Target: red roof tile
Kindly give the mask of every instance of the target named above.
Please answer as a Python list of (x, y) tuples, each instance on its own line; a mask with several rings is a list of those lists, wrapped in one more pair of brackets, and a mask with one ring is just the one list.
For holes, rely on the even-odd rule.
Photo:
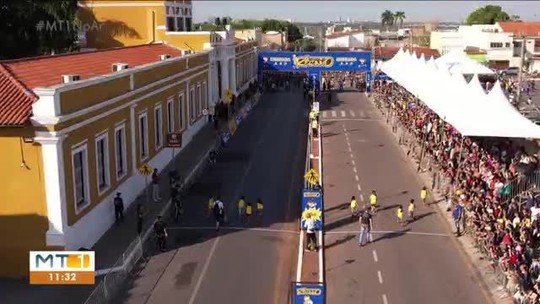
[[(393, 57), (397, 53), (399, 49), (398, 47), (374, 47), (372, 51), (372, 55), (374, 59), (389, 59)], [(419, 57), (422, 53), (426, 58), (432, 57), (437, 58), (441, 56), (437, 50), (425, 47), (413, 47), (413, 49)], [(409, 48), (405, 46), (404, 50), (408, 50)]]
[(515, 36), (525, 35), (530, 36), (540, 36), (540, 22), (497, 22), (503, 31), (507, 33), (511, 33)]
[(181, 51), (165, 44), (152, 44), (145, 45), (87, 52), (72, 53), (49, 56), (34, 57), (0, 62), (0, 126), (10, 126), (23, 125), (30, 116), (32, 104), (38, 99), (31, 90), (40, 87), (54, 86), (62, 83), (62, 75), (73, 74), (80, 75), (83, 80), (112, 73), (112, 63), (127, 63), (130, 68), (160, 61), (159, 55), (166, 54), (176, 57), (181, 56)]
[(360, 30), (354, 30), (352, 31), (340, 32), (336, 32), (326, 35), (326, 38), (329, 39), (337, 38), (341, 37), (348, 36), (359, 33), (361, 33), (364, 31)]

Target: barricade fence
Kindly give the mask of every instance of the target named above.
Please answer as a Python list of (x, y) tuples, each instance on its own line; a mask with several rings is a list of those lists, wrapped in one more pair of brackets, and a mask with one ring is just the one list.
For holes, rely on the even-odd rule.
[[(149, 229), (153, 226), (153, 222), (149, 221), (144, 224), (143, 229), (146, 233), (135, 238), (121, 256), (101, 279), (97, 278), (98, 283), (99, 282), (85, 302), (85, 304), (100, 304), (113, 303), (121, 294), (127, 285), (129, 276), (136, 270), (136, 267), (143, 258), (148, 257), (155, 253), (157, 249), (156, 241), (153, 234)], [(205, 170), (208, 164), (207, 157), (204, 157), (190, 175), (184, 179), (181, 193), (186, 193)], [(172, 204), (169, 202), (160, 213), (165, 220), (171, 219), (173, 215), (171, 211)], [(218, 137), (215, 142), (208, 151), (214, 150), (219, 151), (221, 148), (221, 142)], [(253, 106), (258, 102), (260, 95), (258, 93), (253, 96), (252, 102)], [(246, 104), (245, 100), (242, 105)]]
[[(407, 155), (413, 158), (418, 172), (428, 172), (432, 181), (430, 187), (432, 191), (436, 191), (447, 199), (445, 203), (448, 210), (452, 207), (453, 197), (458, 184), (439, 169), (434, 155), (430, 155), (426, 148), (430, 141), (437, 141), (443, 139), (437, 136), (426, 138), (425, 134), (412, 132), (410, 123), (398, 117), (395, 103), (385, 102), (381, 96), (373, 93), (372, 98), (373, 103), (381, 112), (384, 119), (398, 140), (399, 145), (404, 147)], [(489, 244), (475, 228), (473, 222), (475, 218), (471, 210), (466, 209), (460, 225), (464, 234), (468, 234), (473, 238), (476, 249), (485, 257), (489, 259), (492, 271), (497, 281), (510, 296), (520, 293), (524, 295), (523, 289), (512, 277), (508, 271), (510, 267), (503, 263), (491, 249)], [(503, 204), (516, 199), (521, 204), (529, 190), (540, 190), (540, 171), (521, 173), (515, 178), (505, 184), (500, 193)], [(518, 302), (514, 297), (514, 302), (521, 304), (534, 304), (524, 296), (524, 300)]]

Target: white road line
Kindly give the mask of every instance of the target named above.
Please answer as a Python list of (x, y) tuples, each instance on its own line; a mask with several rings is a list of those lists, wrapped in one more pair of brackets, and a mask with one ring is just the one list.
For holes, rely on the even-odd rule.
[(337, 116), (336, 111), (332, 111), (331, 114), (332, 112), (332, 117), (336, 118)]
[(352, 157), (352, 149), (350, 145), (348, 146), (348, 150), (350, 153), (351, 159)]
[(303, 260), (304, 240), (304, 235), (303, 231), (300, 231), (299, 245), (298, 248), (298, 259), (297, 266), (296, 281), (299, 282), (301, 281), (302, 271)]
[(350, 152), (350, 158), (352, 159), (354, 157), (352, 153), (352, 149)]
[(357, 170), (355, 166), (353, 166), (353, 171), (356, 175), (357, 174)]
[(321, 230), (320, 229), (318, 233), (319, 243), (319, 248), (321, 248), (318, 252), (319, 260), (318, 258), (319, 270), (319, 282), (322, 283), (324, 282), (324, 263), (323, 265), (324, 260), (323, 255), (324, 247), (322, 243), (323, 241), (323, 234)]
[(325, 118), (327, 117), (327, 111), (323, 111), (322, 113), (322, 117)]
[(345, 117), (346, 116), (346, 112), (342, 110), (341, 113), (341, 117)]
[(198, 279), (193, 292), (190, 298), (189, 303), (189, 304), (193, 304), (195, 301), (197, 295), (209, 266), (213, 256), (216, 250), (220, 238), (219, 237), (214, 240), (212, 247), (204, 265), (201, 274)]
[(373, 257), (375, 262), (378, 262), (378, 256), (375, 249), (374, 251), (373, 249), (372, 254), (373, 252)]
[(352, 117), (356, 117), (356, 115), (354, 111), (352, 110), (350, 110), (350, 114)]
[[(364, 197), (362, 193), (360, 193), (360, 200), (363, 201), (364, 201)], [(361, 191), (360, 189), (359, 191)]]
[(351, 162), (353, 166), (356, 166), (354, 158)]
[[(299, 232), (300, 231), (290, 230), (279, 229), (263, 228), (255, 228), (237, 227), (234, 226), (230, 227), (222, 227), (219, 229), (224, 230), (243, 230), (248, 231), (269, 232), (285, 233), (298, 234)], [(178, 227), (172, 227), (166, 229), (168, 230), (215, 230), (215, 227), (207, 226), (180, 226)]]
[(381, 271), (377, 271), (378, 279), (380, 284), (383, 284), (382, 272)]
[(358, 191), (362, 191), (361, 185), (359, 184), (357, 184), (357, 187)]
[(382, 296), (383, 304), (388, 304), (388, 302), (386, 294), (383, 294)]
[(359, 179), (358, 175), (355, 175), (355, 178), (358, 183), (359, 181)]
[[(438, 237), (448, 237), (452, 236), (451, 234), (433, 233), (422, 232), (404, 231), (397, 230), (395, 231), (372, 231), (372, 234), (397, 234), (399, 233), (411, 235), (431, 236)], [(348, 231), (327, 231), (324, 233), (329, 234), (358, 234), (358, 231), (354, 231), (350, 230)]]

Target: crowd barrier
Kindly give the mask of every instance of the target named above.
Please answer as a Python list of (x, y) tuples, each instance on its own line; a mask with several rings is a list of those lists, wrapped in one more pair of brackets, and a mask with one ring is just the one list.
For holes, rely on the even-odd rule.
[[(143, 258), (148, 257), (156, 251), (157, 246), (153, 237), (152, 221), (145, 225), (144, 234), (135, 238), (121, 256), (107, 272), (92, 292), (85, 302), (85, 304), (102, 304), (115, 302), (127, 285), (129, 276), (136, 270), (136, 266), (139, 265)], [(237, 106), (239, 110), (233, 118), (232, 117), (223, 131), (220, 134), (215, 143), (208, 150), (206, 154), (207, 156), (211, 150), (218, 150), (233, 136), (236, 129), (246, 118), (249, 113), (258, 103), (260, 98), (260, 94), (256, 93), (253, 98)], [(190, 187), (200, 176), (204, 171), (208, 164), (208, 157), (203, 157), (191, 173), (185, 177), (182, 187), (184, 193), (189, 191)], [(165, 219), (169, 219), (172, 215), (171, 208), (171, 201), (169, 200), (160, 213)]]
[[(445, 197), (452, 197), (457, 186), (441, 171), (432, 155), (427, 155), (424, 146), (427, 140), (420, 134), (414, 134), (398, 119), (395, 109), (391, 103), (383, 101), (381, 97), (374, 94), (372, 98), (373, 103), (381, 112), (386, 123), (390, 126), (393, 133), (397, 136), (399, 145), (404, 147), (408, 156), (410, 156), (416, 161), (416, 168), (418, 172), (428, 172), (431, 178), (431, 185), (425, 185), (430, 189), (437, 192)], [(492, 253), (489, 246), (484, 239), (482, 239), (474, 228), (470, 211), (466, 209), (464, 215), (460, 224), (463, 229), (463, 234), (468, 234), (473, 238), (476, 249), (486, 258), (490, 261), (491, 269), (498, 282), (507, 293), (512, 296), (518, 293), (524, 293), (519, 284), (513, 281), (506, 265), (503, 264), (499, 258)], [(504, 190), (501, 194), (504, 203), (516, 199), (523, 205), (527, 192), (531, 190), (540, 191), (540, 171), (537, 171), (522, 174), (505, 184)], [(534, 304), (528, 300), (518, 301), (513, 297), (514, 303), (525, 304)], [(452, 207), (448, 203), (447, 208)]]

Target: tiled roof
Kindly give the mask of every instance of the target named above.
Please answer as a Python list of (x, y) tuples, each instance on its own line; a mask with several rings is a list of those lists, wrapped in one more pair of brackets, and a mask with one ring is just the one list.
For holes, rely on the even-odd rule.
[(341, 37), (348, 36), (359, 33), (360, 33), (364, 32), (360, 30), (352, 30), (354, 31), (340, 32), (336, 32), (326, 35), (327, 40), (328, 39), (332, 39)]
[(498, 24), (505, 33), (511, 33), (515, 36), (525, 35), (530, 36), (540, 36), (540, 22), (498, 22)]
[(23, 125), (30, 116), (32, 104), (38, 99), (31, 90), (40, 87), (54, 86), (62, 83), (62, 75), (74, 74), (79, 75), (83, 80), (112, 73), (112, 63), (127, 63), (130, 68), (160, 61), (159, 55), (167, 54), (176, 57), (181, 56), (181, 51), (165, 44), (151, 44), (145, 45), (87, 52), (71, 53), (58, 55), (34, 57), (0, 62), (0, 126), (12, 126)]
[[(372, 55), (374, 59), (389, 59), (393, 57), (397, 53), (399, 49), (398, 47), (374, 47), (372, 51)], [(437, 58), (441, 56), (437, 50), (425, 47), (413, 47), (413, 49), (419, 57), (422, 53), (426, 58), (432, 57)], [(409, 48), (405, 46), (404, 50), (408, 50)]]
[[(327, 51), (366, 51), (363, 48), (359, 47), (329, 47), (328, 46)], [(369, 51), (368, 49), (367, 51)]]

